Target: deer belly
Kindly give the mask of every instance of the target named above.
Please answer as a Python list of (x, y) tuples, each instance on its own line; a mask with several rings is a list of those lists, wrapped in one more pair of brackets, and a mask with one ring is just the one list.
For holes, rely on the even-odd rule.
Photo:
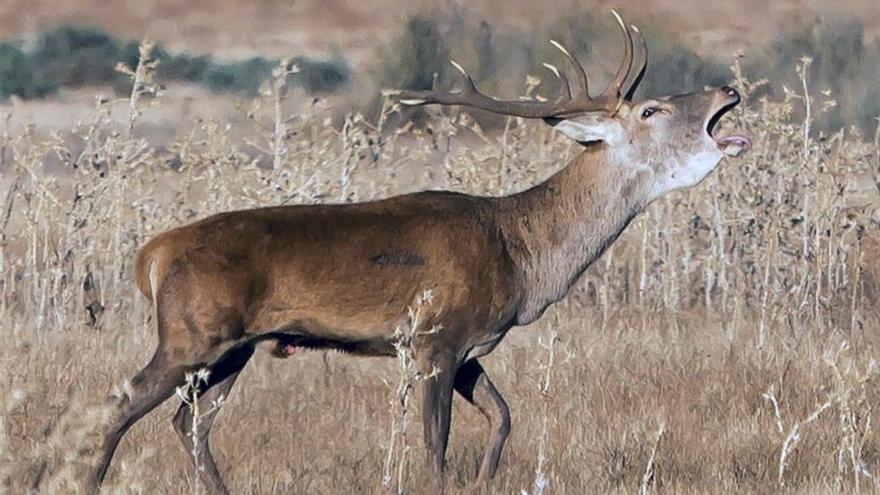
[(490, 341), (478, 344), (470, 349), (465, 356), (465, 361), (478, 358), (489, 354), (501, 341), (507, 332), (503, 332), (492, 337)]

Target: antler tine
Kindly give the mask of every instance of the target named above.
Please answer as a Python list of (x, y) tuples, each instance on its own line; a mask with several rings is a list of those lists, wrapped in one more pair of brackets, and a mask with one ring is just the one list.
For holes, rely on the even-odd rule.
[(579, 98), (586, 100), (589, 100), (589, 89), (588, 78), (584, 68), (574, 56), (562, 45), (556, 41), (551, 39), (550, 43), (559, 50), (560, 50), (574, 68), (579, 82)]
[(547, 63), (542, 63), (543, 66), (552, 72), (557, 78), (561, 80), (563, 89), (564, 88), (566, 94), (562, 96), (557, 100), (558, 102), (571, 101), (572, 99), (572, 94), (570, 84), (568, 78), (562, 73), (561, 73), (557, 67), (551, 64)]
[(464, 84), (462, 88), (461, 93), (466, 94), (473, 94), (478, 93), (474, 82), (471, 77), (462, 66), (453, 60), (450, 60), (451, 65), (459, 71), (462, 76), (464, 80)]
[(642, 80), (646, 72), (648, 61), (648, 51), (647, 44), (644, 37), (636, 26), (631, 26), (631, 29), (638, 42), (641, 63), (639, 69), (635, 74), (635, 75), (625, 86), (624, 99), (627, 101), (631, 101), (638, 86)]
[(461, 104), (467, 104), (468, 99), (480, 94), (476, 88), (474, 81), (462, 66), (453, 60), (450, 60), (451, 65), (462, 75), (463, 81), (461, 90), (457, 92), (439, 92), (424, 90), (408, 90), (392, 91), (388, 93), (396, 98), (400, 103), (410, 106), (417, 106), (431, 104), (444, 104), (448, 105)]
[(630, 72), (633, 60), (633, 40), (630, 32), (620, 15), (614, 10), (611, 11), (618, 23), (624, 36), (625, 46), (625, 51), (624, 56), (613, 80), (602, 95), (608, 98), (616, 100), (621, 98), (621, 93), (620, 91)]

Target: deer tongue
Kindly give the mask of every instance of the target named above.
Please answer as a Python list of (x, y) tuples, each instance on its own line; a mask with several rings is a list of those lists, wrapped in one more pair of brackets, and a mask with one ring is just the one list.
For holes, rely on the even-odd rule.
[(736, 157), (740, 156), (744, 152), (750, 149), (752, 145), (751, 140), (746, 136), (734, 134), (717, 139), (717, 143), (724, 154), (729, 156)]

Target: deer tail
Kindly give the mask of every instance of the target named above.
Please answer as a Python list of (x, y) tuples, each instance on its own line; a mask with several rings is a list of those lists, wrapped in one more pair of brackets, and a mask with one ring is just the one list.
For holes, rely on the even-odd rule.
[(158, 289), (164, 274), (162, 242), (158, 242), (161, 236), (151, 240), (140, 249), (136, 256), (134, 267), (134, 276), (139, 289), (144, 296), (155, 303), (155, 294)]

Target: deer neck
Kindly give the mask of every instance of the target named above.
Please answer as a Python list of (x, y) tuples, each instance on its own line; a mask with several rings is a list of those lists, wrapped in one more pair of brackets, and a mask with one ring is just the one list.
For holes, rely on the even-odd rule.
[(644, 168), (639, 168), (627, 163), (618, 163), (605, 144), (597, 144), (590, 147), (559, 172), (544, 182), (528, 190), (502, 199), (499, 210), (501, 227), (520, 280), (522, 301), (517, 324), (527, 324), (538, 318), (549, 305), (564, 297), (572, 285), (590, 264), (604, 252), (648, 201), (650, 188), (650, 173)]

